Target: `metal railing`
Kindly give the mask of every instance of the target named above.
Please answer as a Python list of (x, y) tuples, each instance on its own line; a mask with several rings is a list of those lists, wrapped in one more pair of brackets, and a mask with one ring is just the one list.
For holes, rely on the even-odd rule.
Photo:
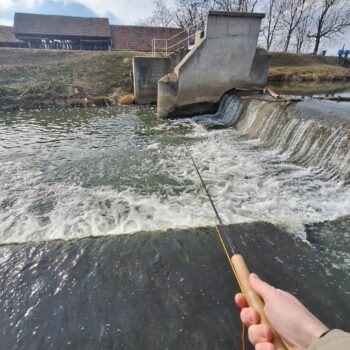
[[(168, 57), (169, 53), (172, 52), (171, 50), (177, 47), (181, 48), (186, 47), (190, 48), (192, 44), (191, 45), (192, 38), (196, 36), (197, 29), (198, 30), (204, 31), (205, 18), (202, 20), (197, 22), (191, 26), (169, 38), (165, 39), (156, 38), (152, 39), (152, 55), (155, 56), (157, 52), (165, 52), (165, 56)], [(186, 32), (186, 37), (174, 43), (171, 43), (174, 39), (184, 34)], [(179, 45), (184, 42), (187, 42), (187, 46), (185, 45), (181, 46)], [(165, 44), (157, 45), (158, 42)]]

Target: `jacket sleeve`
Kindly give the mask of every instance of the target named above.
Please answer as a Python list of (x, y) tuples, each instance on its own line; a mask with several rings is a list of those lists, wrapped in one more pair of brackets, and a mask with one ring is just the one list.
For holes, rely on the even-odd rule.
[(350, 334), (342, 331), (340, 330), (334, 329), (327, 334), (323, 337), (319, 339), (310, 346), (307, 350), (349, 350), (350, 348)]

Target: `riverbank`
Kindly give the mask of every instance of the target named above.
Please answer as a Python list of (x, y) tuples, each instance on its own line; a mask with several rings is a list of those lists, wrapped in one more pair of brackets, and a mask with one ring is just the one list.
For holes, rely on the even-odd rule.
[(71, 105), (72, 106), (80, 106), (92, 104), (99, 105), (111, 104), (117, 99), (132, 92), (133, 88), (131, 72), (132, 68), (132, 57), (137, 53), (133, 52), (102, 52), (41, 50), (27, 49), (0, 49), (0, 108), (7, 109), (14, 109), (18, 108), (29, 109)]
[[(133, 84), (132, 79), (132, 56), (145, 54), (138, 52), (101, 52), (18, 49), (0, 48), (0, 108), (5, 110), (45, 108), (56, 106), (68, 106), (105, 105), (116, 103), (132, 103)], [(350, 82), (350, 69), (340, 66), (336, 57), (326, 57), (285, 53), (272, 53), (272, 61), (269, 76), (269, 83), (292, 83), (296, 85), (311, 82), (317, 83), (322, 82)]]
[(269, 83), (294, 83), (301, 84), (307, 82), (321, 83), (328, 82), (333, 82), (337, 83), (342, 82), (350, 82), (350, 69), (338, 64), (338, 57), (326, 57), (309, 55), (274, 52), (275, 53), (271, 53), (272, 57), (268, 80)]

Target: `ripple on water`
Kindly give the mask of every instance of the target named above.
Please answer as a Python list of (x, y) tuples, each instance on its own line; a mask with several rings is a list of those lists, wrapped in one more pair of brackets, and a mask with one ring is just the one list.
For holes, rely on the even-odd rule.
[(226, 224), (232, 223), (265, 220), (286, 228), (291, 232), (304, 235), (304, 224), (331, 219), (350, 213), (349, 188), (338, 182), (320, 180), (312, 169), (289, 164), (275, 151), (261, 147), (257, 141), (245, 141), (234, 129), (208, 130), (196, 123), (162, 122), (155, 119), (153, 110), (148, 108), (117, 107), (109, 109), (60, 110), (25, 112), (0, 116), (0, 166), (0, 243), (79, 238), (89, 236), (130, 233), (142, 230), (163, 230), (169, 228), (184, 228), (215, 224), (215, 220), (210, 206), (201, 188), (200, 183), (184, 148), (186, 142), (201, 171), (216, 204)]

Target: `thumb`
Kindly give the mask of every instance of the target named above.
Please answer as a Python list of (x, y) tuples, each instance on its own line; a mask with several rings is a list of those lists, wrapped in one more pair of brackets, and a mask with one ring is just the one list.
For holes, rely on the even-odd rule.
[(260, 279), (255, 273), (251, 273), (249, 277), (249, 282), (252, 288), (257, 294), (261, 296), (261, 298), (264, 300), (265, 304), (267, 300), (272, 297), (275, 291), (275, 288)]

